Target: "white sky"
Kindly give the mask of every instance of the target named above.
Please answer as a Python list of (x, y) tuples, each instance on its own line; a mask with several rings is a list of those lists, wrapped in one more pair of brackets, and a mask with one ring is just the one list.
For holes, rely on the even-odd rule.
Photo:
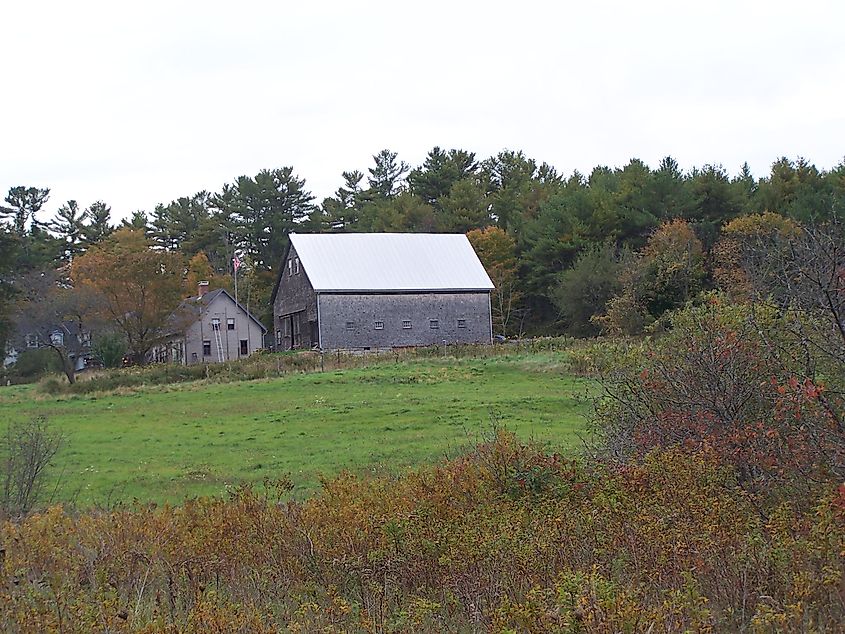
[(746, 159), (759, 177), (778, 156), (803, 156), (826, 170), (845, 158), (845, 3), (804, 1), (615, 2), (462, 1), (392, 2), (105, 2), (7, 2), (0, 6), (0, 194), (15, 185), (51, 187), (46, 217), (71, 197), (86, 206), (98, 198), (108, 202), (116, 219), (203, 189), (216, 191), (239, 175), (290, 164), (320, 201), (341, 185), (341, 171), (369, 168), (372, 155), (386, 146), (416, 166), (433, 146), (471, 150), (481, 159), (504, 149), (518, 149), (568, 175), (575, 168), (587, 173), (597, 164), (620, 166), (635, 156), (654, 166), (669, 153), (685, 168), (720, 162), (733, 174)]

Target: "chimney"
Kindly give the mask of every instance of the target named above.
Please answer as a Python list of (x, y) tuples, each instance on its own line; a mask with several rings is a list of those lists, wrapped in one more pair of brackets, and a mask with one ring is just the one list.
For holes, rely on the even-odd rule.
[(209, 281), (199, 281), (198, 286), (198, 297), (201, 298), (208, 292), (209, 288)]

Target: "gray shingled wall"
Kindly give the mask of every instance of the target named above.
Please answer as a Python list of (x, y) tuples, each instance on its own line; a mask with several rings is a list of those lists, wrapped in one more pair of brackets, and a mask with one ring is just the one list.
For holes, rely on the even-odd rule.
[[(383, 348), (451, 343), (491, 343), (489, 297), (487, 293), (462, 293), (339, 294), (322, 294), (318, 296), (322, 343), (323, 349), (352, 348)], [(377, 330), (375, 322), (382, 322), (383, 328)], [(410, 328), (403, 327), (404, 321), (411, 321)], [(465, 327), (458, 327), (458, 320), (462, 320)], [(436, 328), (432, 327), (431, 320), (436, 320)]]

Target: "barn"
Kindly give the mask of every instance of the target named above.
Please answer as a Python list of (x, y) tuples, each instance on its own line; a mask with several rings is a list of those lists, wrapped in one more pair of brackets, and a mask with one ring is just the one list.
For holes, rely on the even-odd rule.
[(291, 234), (289, 247), (281, 265), (272, 296), (276, 349), (379, 349), (449, 343), (490, 343), (492, 339), (490, 295), (493, 285), (467, 238), (461, 234), (367, 233), (344, 234)]

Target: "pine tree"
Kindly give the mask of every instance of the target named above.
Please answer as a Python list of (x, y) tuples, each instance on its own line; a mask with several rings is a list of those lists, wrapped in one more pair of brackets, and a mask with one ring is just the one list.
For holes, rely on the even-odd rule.
[(100, 242), (114, 231), (114, 227), (110, 225), (111, 215), (111, 208), (105, 203), (101, 201), (96, 201), (89, 206), (85, 212), (89, 222), (83, 229), (83, 240), (86, 247)]
[(50, 191), (48, 187), (43, 189), (33, 187), (15, 186), (10, 189), (5, 199), (11, 208), (0, 208), (0, 216), (11, 217), (14, 232), (20, 237), (26, 235), (29, 223), (34, 222), (34, 217), (48, 200)]
[(87, 212), (80, 209), (76, 200), (69, 200), (57, 211), (56, 216), (45, 226), (61, 240), (64, 246), (62, 255), (63, 259), (69, 262), (78, 254), (84, 250), (83, 239)]

